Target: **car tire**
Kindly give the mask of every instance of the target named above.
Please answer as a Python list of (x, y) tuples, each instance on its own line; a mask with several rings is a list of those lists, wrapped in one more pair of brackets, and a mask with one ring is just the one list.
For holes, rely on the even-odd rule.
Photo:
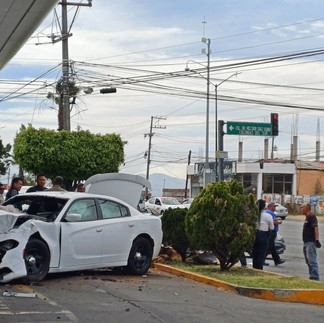
[(35, 283), (39, 282), (44, 279), (47, 274), (49, 270), (50, 258), (50, 253), (48, 248), (45, 243), (38, 239), (32, 239), (28, 241), (28, 242), (25, 248), (24, 257), (27, 275), (23, 280), (27, 283)]
[(150, 267), (151, 265), (153, 252), (152, 247), (150, 243), (146, 238), (141, 237), (134, 240), (134, 241), (129, 255), (127, 267), (127, 271), (129, 274), (138, 275), (142, 275), (146, 273)]

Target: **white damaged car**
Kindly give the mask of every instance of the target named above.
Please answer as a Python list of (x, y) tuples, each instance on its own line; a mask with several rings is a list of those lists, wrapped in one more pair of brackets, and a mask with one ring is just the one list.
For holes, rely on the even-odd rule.
[[(137, 176), (124, 174), (102, 174), (90, 179), (86, 182), (86, 188), (89, 192), (93, 192), (100, 188), (102, 194), (96, 194), (69, 192), (52, 192), (54, 191), (21, 194), (13, 197), (0, 206), (0, 282), (8, 282), (14, 279), (20, 278), (29, 283), (39, 282), (49, 273), (53, 273), (111, 267), (126, 267), (129, 273), (137, 275), (146, 274), (151, 264), (152, 258), (157, 256), (160, 250), (162, 239), (161, 219), (157, 217), (139, 212), (136, 208), (136, 204), (131, 187), (138, 186), (140, 193), (143, 187), (141, 178), (137, 186), (133, 183), (138, 180)], [(123, 200), (105, 194), (105, 189), (107, 185), (114, 188), (119, 185), (124, 186), (123, 195), (127, 191), (131, 199), (132, 205)], [(112, 181), (115, 185), (110, 185)]]

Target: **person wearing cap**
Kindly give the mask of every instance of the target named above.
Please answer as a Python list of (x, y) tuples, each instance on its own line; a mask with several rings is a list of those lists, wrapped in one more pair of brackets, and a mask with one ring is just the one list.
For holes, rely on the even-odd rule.
[[(276, 202), (272, 201), (270, 203), (269, 201), (267, 208), (266, 213), (268, 213), (272, 216), (274, 224), (274, 229), (271, 231), (269, 243), (269, 250), (272, 256), (275, 266), (285, 263), (285, 260), (280, 259), (280, 257), (275, 247), (275, 239), (276, 239), (279, 228), (279, 224), (283, 223), (277, 218), (277, 217), (275, 213), (274, 214), (277, 205), (278, 205)], [(268, 265), (266, 262), (264, 265)]]
[(46, 182), (46, 178), (44, 174), (38, 174), (36, 178), (36, 185), (27, 189), (26, 193), (42, 191), (46, 190), (45, 184)]
[(309, 270), (309, 279), (319, 281), (319, 270), (317, 260), (317, 248), (321, 248), (321, 244), (319, 240), (319, 234), (317, 217), (311, 212), (311, 206), (308, 202), (301, 205), (301, 212), (306, 216), (305, 221), (303, 227), (303, 231), (302, 236), (304, 244), (303, 249), (305, 260)]
[(5, 187), (1, 182), (0, 185), (0, 204), (2, 204), (5, 200), (4, 193)]
[(67, 190), (63, 189), (64, 180), (63, 177), (59, 176), (57, 176), (53, 182), (53, 183), (52, 187), (47, 189), (46, 191), (65, 191)]
[(253, 268), (263, 270), (264, 260), (265, 262), (267, 247), (268, 249), (270, 231), (274, 229), (274, 224), (271, 215), (265, 212), (266, 202), (260, 198), (256, 203), (258, 207), (258, 217), (256, 235), (252, 253), (253, 259)]

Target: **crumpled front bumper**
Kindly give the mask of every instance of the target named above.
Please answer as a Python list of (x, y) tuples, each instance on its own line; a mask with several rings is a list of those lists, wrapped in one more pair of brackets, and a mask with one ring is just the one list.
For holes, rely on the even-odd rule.
[(5, 283), (18, 278), (26, 276), (26, 268), (24, 260), (23, 255), (25, 244), (20, 243), (14, 248), (9, 250), (3, 251), (0, 246), (1, 251), (0, 264), (0, 282)]
[(26, 226), (21, 226), (20, 228), (16, 229), (9, 230), (9, 232), (0, 234), (0, 282), (5, 283), (18, 278), (24, 277), (27, 275), (25, 262), (23, 255), (25, 247), (29, 239), (30, 235), (34, 232), (35, 228), (30, 225)]

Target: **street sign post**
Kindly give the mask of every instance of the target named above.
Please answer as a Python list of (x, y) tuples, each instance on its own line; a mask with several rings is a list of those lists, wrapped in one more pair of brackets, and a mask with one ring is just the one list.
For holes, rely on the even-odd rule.
[(217, 151), (216, 154), (216, 158), (220, 159), (223, 158), (223, 159), (226, 158), (227, 160), (228, 156), (228, 152), (226, 151)]
[(227, 124), (227, 135), (242, 135), (263, 136), (271, 136), (272, 134), (272, 127), (271, 123), (266, 123), (244, 122), (232, 122), (228, 121)]

